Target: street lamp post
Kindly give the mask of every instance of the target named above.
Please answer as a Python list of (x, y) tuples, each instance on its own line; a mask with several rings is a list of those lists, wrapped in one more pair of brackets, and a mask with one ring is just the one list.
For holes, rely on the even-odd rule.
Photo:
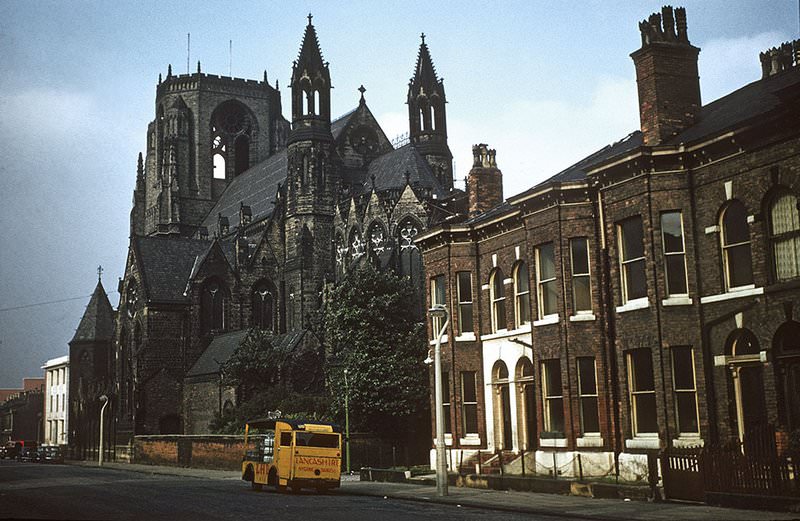
[(349, 418), (349, 392), (348, 373), (348, 369), (344, 368), (345, 397), (345, 432), (346, 454), (346, 471), (349, 475), (351, 471), (350, 456), (350, 441)]
[(100, 396), (100, 401), (102, 405), (100, 413), (99, 438), (99, 450), (98, 461), (99, 467), (103, 465), (104, 438), (104, 413), (109, 401), (107, 395), (104, 394)]
[(429, 312), (432, 318), (445, 319), (436, 341), (434, 355), (435, 404), (436, 441), (435, 445), (436, 449), (436, 470), (437, 492), (438, 496), (448, 496), (448, 477), (445, 451), (444, 428), (444, 414), (442, 380), (441, 345), (442, 338), (446, 331), (449, 324), (449, 315), (445, 306), (438, 303), (430, 309)]

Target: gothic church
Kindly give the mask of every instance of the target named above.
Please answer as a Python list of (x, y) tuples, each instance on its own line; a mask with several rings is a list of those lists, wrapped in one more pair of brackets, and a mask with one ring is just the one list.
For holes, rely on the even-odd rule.
[(444, 84), (438, 78), (423, 34), (414, 74), (408, 85), (409, 142), (393, 146), (367, 106), (362, 86), (357, 108), (332, 121), (330, 65), (324, 60), (310, 15), (291, 77), (291, 122), (284, 119), (278, 83), (232, 78), (201, 73), (174, 75), (170, 69), (157, 86), (155, 119), (149, 124), (146, 155), (140, 155), (130, 221), (130, 243), (115, 331), (115, 387), (112, 391), (117, 446), (125, 446), (134, 434), (205, 433), (214, 414), (236, 403), (231, 390), (219, 389), (219, 366), (235, 350), (248, 328), (272, 330), (284, 347), (316, 353), (319, 346), (313, 335), (306, 334), (310, 319), (322, 304), (325, 285), (339, 280), (355, 263), (368, 262), (403, 273), (423, 288), (421, 257), (412, 239), (465, 201), (463, 191), (453, 189), (452, 155), (448, 147)]

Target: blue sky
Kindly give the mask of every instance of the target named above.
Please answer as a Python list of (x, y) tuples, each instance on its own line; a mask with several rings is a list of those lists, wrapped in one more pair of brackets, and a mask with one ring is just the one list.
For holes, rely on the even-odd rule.
[[(0, 0), (0, 185), (0, 388), (20, 386), (22, 376), (37, 376), (44, 360), (65, 354), (96, 281), (96, 266), (104, 265), (103, 281), (113, 306), (117, 307), (116, 281), (123, 273), (127, 248), (128, 222), (138, 152), (144, 150), (147, 123), (154, 117), (155, 82), (170, 62), (176, 73), (186, 73), (187, 33), (191, 33), (190, 69), (194, 71), (199, 58), (204, 72), (249, 78), (260, 79), (266, 69), (271, 83), (280, 82), (286, 116), (289, 102), (288, 82), (309, 12), (313, 13), (324, 57), (330, 62), (333, 85), (332, 113), (340, 115), (357, 106), (359, 85), (365, 85), (367, 102), (390, 138), (407, 130), (406, 87), (415, 63), (420, 33), (424, 31), (439, 75), (445, 78), (449, 137), (457, 179), (465, 178), (471, 161), (471, 145), (482, 141), (497, 149), (498, 166), (503, 170), (506, 197), (532, 186), (606, 144), (620, 139), (639, 126), (633, 63), (628, 55), (641, 45), (637, 23), (662, 7), (654, 1), (518, 2), (354, 2), (315, 1), (279, 2), (57, 2)], [(760, 77), (758, 52), (798, 36), (798, 0), (742, 1), (685, 0), (690, 41), (699, 47), (702, 98), (705, 104)], [(7, 308), (82, 296), (86, 298), (16, 310)]]

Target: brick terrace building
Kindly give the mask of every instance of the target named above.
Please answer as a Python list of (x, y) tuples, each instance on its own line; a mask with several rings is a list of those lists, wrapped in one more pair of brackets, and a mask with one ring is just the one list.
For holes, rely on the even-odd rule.
[[(640, 478), (646, 474), (646, 452), (667, 447), (742, 440), (769, 427), (784, 431), (800, 429), (800, 321), (800, 221), (797, 214), (800, 189), (800, 46), (797, 41), (761, 54), (763, 78), (702, 107), (697, 66), (698, 49), (688, 41), (685, 10), (666, 8), (640, 24), (642, 47), (633, 53), (639, 93), (641, 128), (530, 189), (503, 202), (502, 179), (493, 151), (481, 144), (474, 149), (475, 162), (468, 179), (469, 212), (419, 236), (428, 283), (428, 304), (446, 304), (452, 318), (443, 349), (447, 440), (453, 463), (469, 462), (477, 450), (509, 452), (506, 459), (519, 466), (519, 451), (531, 451), (525, 459), (526, 468), (577, 475), (579, 458), (586, 475), (609, 473), (618, 459), (623, 477)], [(439, 325), (430, 323), (431, 338)]]

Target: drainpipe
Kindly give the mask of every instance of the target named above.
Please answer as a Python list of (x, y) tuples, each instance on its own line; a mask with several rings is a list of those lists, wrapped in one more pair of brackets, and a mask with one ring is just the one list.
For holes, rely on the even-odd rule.
[(658, 345), (658, 352), (662, 384), (662, 398), (664, 409), (664, 422), (665, 446), (671, 446), (671, 441), (669, 422), (669, 409), (668, 404), (663, 351), (663, 347), (662, 321), (660, 303), (660, 295), (658, 283), (658, 277), (655, 259), (655, 235), (653, 230), (654, 226), (652, 206), (652, 174), (648, 174), (646, 178), (647, 186), (647, 194), (648, 212), (650, 223), (650, 237), (651, 243), (650, 247), (652, 263), (652, 271), (653, 275), (656, 318)]
[(601, 318), (605, 323), (606, 336), (603, 340), (606, 344), (606, 348), (602, 351), (611, 391), (611, 403), (607, 405), (607, 411), (613, 422), (613, 445), (616, 461), (622, 450), (622, 442), (623, 434), (620, 422), (620, 403), (618, 363), (616, 353), (615, 309), (613, 303), (613, 289), (611, 280), (610, 261), (608, 251), (602, 195), (602, 188), (598, 186), (597, 191), (598, 222), (600, 242), (600, 264), (602, 289), (601, 293), (604, 312), (600, 314)]

